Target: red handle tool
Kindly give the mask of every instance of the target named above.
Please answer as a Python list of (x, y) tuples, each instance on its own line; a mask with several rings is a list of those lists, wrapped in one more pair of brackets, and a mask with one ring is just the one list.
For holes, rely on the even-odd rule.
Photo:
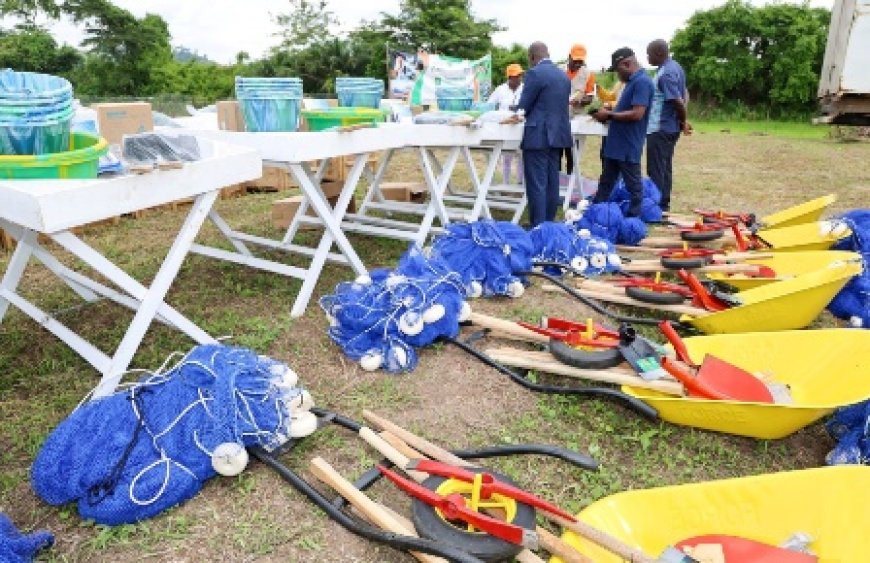
[(490, 535), (516, 545), (521, 545), (530, 549), (538, 549), (538, 538), (535, 532), (477, 512), (467, 507), (465, 498), (458, 494), (451, 495), (444, 497), (412, 481), (405, 479), (394, 472), (381, 466), (377, 466), (381, 473), (391, 481), (400, 489), (410, 495), (440, 510), (447, 520), (460, 520)]

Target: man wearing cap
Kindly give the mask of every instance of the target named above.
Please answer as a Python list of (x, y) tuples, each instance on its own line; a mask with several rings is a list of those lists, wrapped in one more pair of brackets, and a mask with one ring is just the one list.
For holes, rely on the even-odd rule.
[(547, 46), (541, 42), (535, 42), (529, 48), (529, 69), (526, 73), (523, 91), (518, 104), (518, 110), (525, 113), (525, 123), (521, 148), (523, 152), (524, 175), (528, 206), (530, 226), (534, 227), (544, 222), (554, 220), (559, 204), (559, 177), (560, 159), (563, 149), (571, 146), (572, 140), (567, 102), (571, 88), (569, 78), (551, 61)]
[[(494, 89), (487, 102), (496, 104), (496, 109), (500, 111), (515, 111), (523, 89), (522, 77), (524, 68), (518, 64), (511, 64), (506, 67), (507, 81)], [(504, 183), (510, 183), (512, 163), (515, 155), (513, 151), (505, 151), (502, 156), (502, 174)], [(522, 183), (523, 179), (522, 160), (517, 158), (517, 183)]]
[(505, 111), (511, 111), (515, 110), (523, 90), (523, 85), (522, 81), (523, 69), (519, 64), (511, 64), (506, 67), (506, 73), (507, 81), (494, 89), (488, 100), (491, 103), (496, 103), (496, 110)]
[(658, 67), (654, 80), (655, 90), (647, 133), (647, 173), (662, 193), (661, 208), (669, 211), (672, 187), (672, 172), (674, 151), (681, 133), (690, 135), (693, 129), (687, 119), (686, 98), (686, 77), (681, 65), (669, 57), (669, 46), (665, 40), (660, 39), (650, 42), (647, 48), (648, 64)]
[[(587, 49), (583, 44), (577, 43), (572, 46), (569, 53), (566, 69), (566, 74), (571, 82), (571, 90), (569, 101), (572, 118), (581, 106), (590, 103), (595, 93), (595, 76), (589, 69), (585, 62), (587, 55)], [(566, 163), (566, 173), (570, 175), (573, 171), (573, 157), (570, 148), (565, 151)]]
[(644, 145), (649, 116), (649, 109), (652, 103), (655, 88), (652, 81), (637, 61), (634, 52), (625, 46), (612, 53), (612, 65), (610, 70), (617, 72), (620, 80), (626, 83), (615, 108), (611, 110), (604, 108), (592, 115), (598, 122), (609, 123), (607, 139), (604, 149), (603, 169), (594, 203), (607, 202), (620, 173), (631, 196), (630, 206), (627, 216), (636, 217), (640, 215), (643, 193), (640, 163)]

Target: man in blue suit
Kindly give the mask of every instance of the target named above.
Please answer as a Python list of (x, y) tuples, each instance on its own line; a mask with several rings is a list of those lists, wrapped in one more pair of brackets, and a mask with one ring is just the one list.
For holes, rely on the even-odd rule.
[(523, 152), (524, 176), (528, 205), (530, 226), (534, 227), (546, 221), (554, 221), (559, 204), (559, 175), (562, 150), (572, 146), (569, 113), (570, 79), (550, 60), (547, 46), (541, 42), (535, 42), (528, 49), (530, 67), (525, 76), (524, 88), (517, 108), (525, 113), (525, 125), (521, 148)]

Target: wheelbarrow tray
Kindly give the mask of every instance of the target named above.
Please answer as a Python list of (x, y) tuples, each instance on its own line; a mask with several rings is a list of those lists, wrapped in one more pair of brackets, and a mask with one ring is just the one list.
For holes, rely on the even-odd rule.
[[(653, 555), (661, 553), (667, 547), (687, 538), (710, 533), (734, 535), (774, 545), (778, 545), (796, 532), (808, 533), (814, 540), (810, 547), (819, 557), (820, 562), (866, 561), (866, 526), (857, 525), (870, 502), (870, 466), (839, 466), (786, 472), (617, 493), (595, 502), (578, 514), (581, 520)], [(568, 531), (562, 538), (597, 563), (617, 563), (623, 560)], [(562, 562), (560, 558), (551, 558), (550, 563)]]
[(817, 222), (825, 211), (829, 207), (835, 203), (837, 198), (834, 194), (829, 194), (779, 211), (761, 218), (759, 222), (769, 229), (787, 227), (809, 223)]
[(707, 278), (725, 283), (740, 291), (751, 289), (792, 278), (796, 276), (827, 268), (830, 264), (840, 261), (861, 261), (860, 255), (854, 252), (822, 250), (815, 251), (779, 252), (769, 254), (767, 258), (749, 259), (743, 260), (744, 264), (769, 267), (776, 273), (775, 277), (768, 278), (760, 277), (749, 277), (740, 273), (733, 274), (720, 272), (704, 272)]
[(706, 334), (716, 334), (750, 332), (766, 332), (804, 328), (813, 322), (851, 278), (862, 273), (862, 264), (855, 262), (843, 262), (786, 280), (740, 292), (735, 295), (742, 305), (704, 315), (691, 316), (685, 315), (679, 320), (690, 324)]
[(765, 228), (757, 233), (760, 238), (771, 246), (770, 250), (777, 252), (790, 252), (820, 250), (829, 250), (839, 239), (850, 235), (850, 231), (839, 237), (832, 233), (822, 234), (820, 222), (814, 222), (791, 226), (774, 228)]
[(870, 331), (851, 329), (822, 329), (809, 331), (790, 331), (699, 336), (686, 338), (684, 342), (693, 362), (700, 363), (706, 354), (711, 354), (750, 372), (771, 374), (771, 381), (789, 386), (793, 404), (772, 404), (723, 401), (671, 396), (641, 388), (623, 386), (623, 391), (642, 400), (658, 411), (661, 418), (672, 423), (726, 433), (763, 439), (777, 439), (785, 437), (831, 413), (834, 409), (870, 399), (870, 380), (867, 376), (867, 364), (870, 357)]

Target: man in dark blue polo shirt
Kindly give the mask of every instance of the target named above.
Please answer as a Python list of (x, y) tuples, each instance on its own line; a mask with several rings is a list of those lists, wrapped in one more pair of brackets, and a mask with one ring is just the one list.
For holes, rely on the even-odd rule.
[(660, 39), (650, 42), (647, 48), (648, 63), (658, 68), (654, 80), (655, 91), (647, 132), (647, 173), (662, 193), (661, 207), (664, 211), (669, 210), (671, 200), (673, 157), (680, 134), (691, 134), (692, 128), (687, 119), (686, 98), (686, 78), (682, 67), (669, 56), (669, 48), (666, 41)]
[(641, 67), (631, 49), (626, 47), (613, 52), (611, 71), (616, 71), (621, 81), (627, 83), (614, 110), (601, 109), (592, 116), (601, 123), (609, 123), (607, 139), (604, 149), (603, 169), (594, 203), (607, 202), (620, 173), (631, 196), (631, 201), (627, 216), (636, 218), (640, 215), (643, 193), (640, 162), (646, 136), (650, 108), (654, 92), (653, 82)]

